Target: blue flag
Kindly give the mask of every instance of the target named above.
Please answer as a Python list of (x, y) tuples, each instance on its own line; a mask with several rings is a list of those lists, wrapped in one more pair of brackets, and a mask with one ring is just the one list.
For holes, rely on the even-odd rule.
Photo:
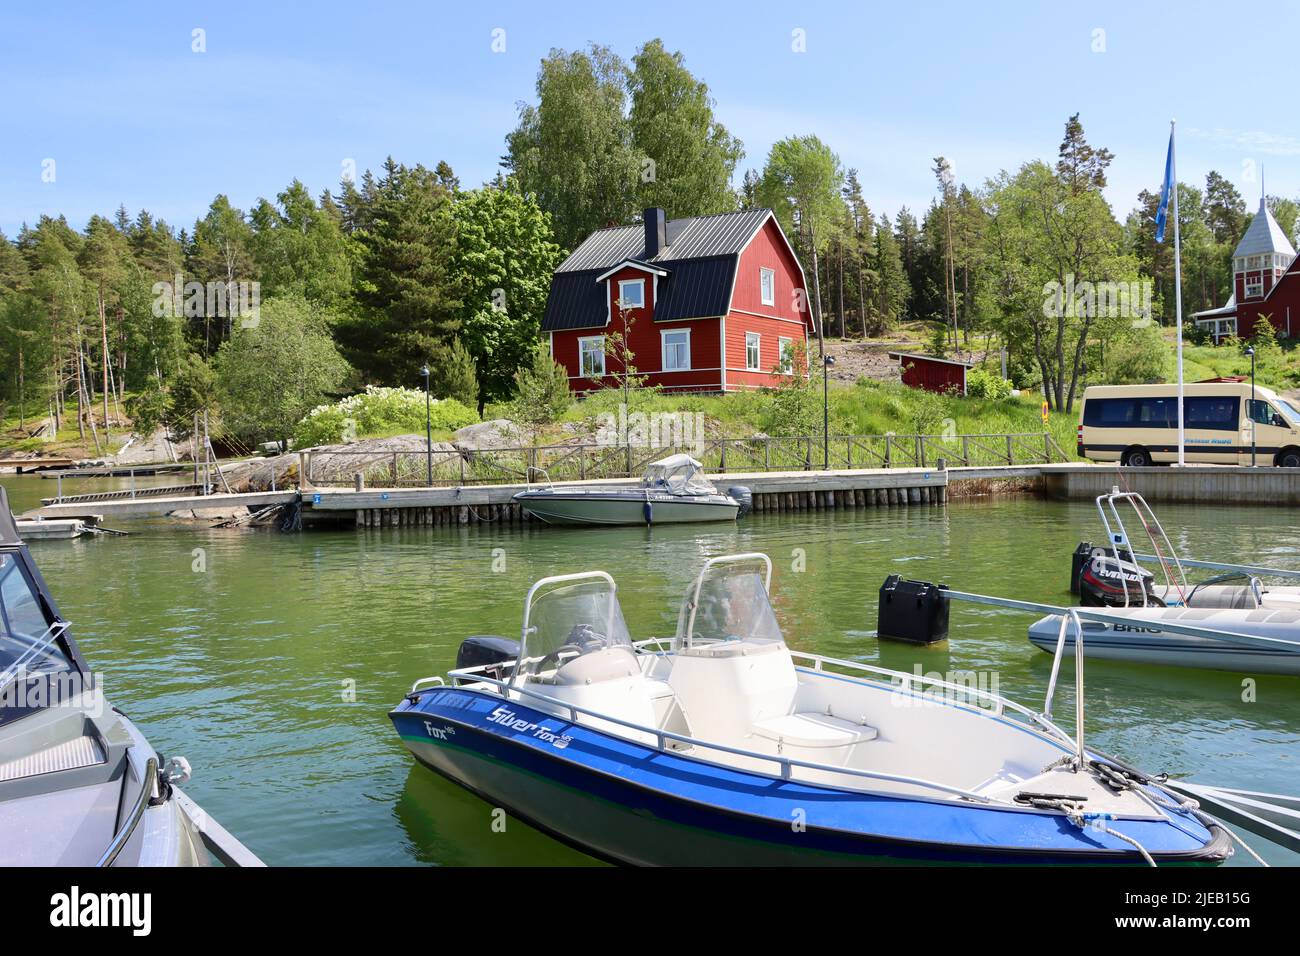
[(1173, 177), (1173, 152), (1174, 146), (1173, 133), (1171, 130), (1164, 180), (1160, 202), (1156, 214), (1156, 232), (1155, 241), (1163, 244), (1165, 233), (1170, 200), (1174, 186)]

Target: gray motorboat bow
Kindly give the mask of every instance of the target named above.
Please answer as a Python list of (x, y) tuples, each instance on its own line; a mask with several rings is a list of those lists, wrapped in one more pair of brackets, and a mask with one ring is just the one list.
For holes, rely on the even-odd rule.
[(705, 478), (701, 463), (687, 454), (675, 454), (649, 464), (639, 486), (598, 485), (552, 486), (520, 492), (512, 496), (528, 513), (548, 523), (567, 524), (623, 525), (735, 520), (749, 511), (751, 499), (749, 489), (735, 485), (724, 494)]
[[(225, 863), (257, 863), (256, 859), (220, 828), (203, 824), (206, 817), (174, 787), (188, 779), (188, 765), (183, 758), (163, 759), (129, 719), (106, 702), (96, 675), (89, 669), (16, 527), (4, 490), (0, 487), (0, 866), (163, 866), (208, 864), (208, 847)], [(214, 847), (208, 829), (222, 836), (225, 846)]]

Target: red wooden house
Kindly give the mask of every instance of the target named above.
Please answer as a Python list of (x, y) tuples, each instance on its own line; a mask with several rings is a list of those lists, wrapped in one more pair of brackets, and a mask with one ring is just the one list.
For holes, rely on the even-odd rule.
[(663, 209), (646, 209), (643, 223), (599, 230), (585, 239), (555, 271), (542, 325), (554, 360), (566, 368), (574, 391), (587, 392), (617, 384), (609, 373), (621, 370), (608, 336), (625, 334), (635, 370), (650, 385), (673, 391), (725, 392), (773, 385), (795, 370), (789, 365), (776, 373), (793, 342), (806, 343), (813, 328), (802, 267), (770, 209), (747, 210), (710, 216), (667, 220)]
[(1194, 313), (1193, 318), (1200, 327), (1210, 332), (1216, 342), (1231, 335), (1252, 339), (1258, 319), (1267, 318), (1281, 336), (1294, 337), (1300, 334), (1300, 262), (1291, 243), (1268, 209), (1265, 199), (1261, 198), (1259, 209), (1233, 253), (1233, 292), (1226, 304), (1220, 308)]

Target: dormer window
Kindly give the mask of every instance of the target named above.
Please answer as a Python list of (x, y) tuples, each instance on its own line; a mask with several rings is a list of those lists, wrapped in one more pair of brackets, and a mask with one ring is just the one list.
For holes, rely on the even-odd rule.
[(760, 268), (760, 282), (761, 304), (770, 306), (775, 305), (775, 270), (768, 268)]
[(619, 284), (619, 306), (625, 310), (645, 308), (645, 297), (644, 292), (645, 280), (641, 279), (621, 280)]

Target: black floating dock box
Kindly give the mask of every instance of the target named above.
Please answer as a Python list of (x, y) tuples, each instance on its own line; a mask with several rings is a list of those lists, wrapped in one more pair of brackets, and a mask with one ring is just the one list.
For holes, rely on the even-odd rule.
[(877, 634), (881, 638), (898, 640), (916, 644), (930, 644), (948, 639), (949, 617), (949, 599), (944, 593), (947, 585), (936, 585), (925, 582), (903, 580), (900, 575), (890, 575), (881, 587), (879, 594)]

